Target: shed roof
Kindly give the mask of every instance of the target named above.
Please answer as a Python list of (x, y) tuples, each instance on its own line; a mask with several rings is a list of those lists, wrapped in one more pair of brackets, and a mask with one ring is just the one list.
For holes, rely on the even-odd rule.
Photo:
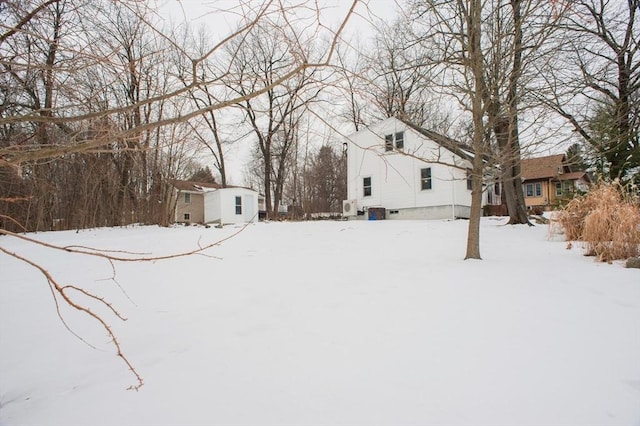
[(172, 180), (170, 184), (180, 191), (186, 191), (203, 192), (208, 189), (220, 189), (222, 185), (215, 183), (208, 183), (192, 181), (178, 180)]
[(254, 191), (256, 191), (252, 188), (241, 186), (228, 185), (224, 188), (221, 184), (215, 183), (208, 183), (195, 181), (179, 180), (175, 179), (170, 181), (172, 186), (174, 186), (177, 190), (182, 191), (205, 192), (208, 190), (227, 189), (235, 188), (238, 189), (244, 189)]

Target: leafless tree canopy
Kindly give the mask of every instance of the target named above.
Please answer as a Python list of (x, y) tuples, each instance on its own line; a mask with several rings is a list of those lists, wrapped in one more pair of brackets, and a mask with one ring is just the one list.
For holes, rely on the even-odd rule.
[[(166, 204), (168, 188), (166, 184), (171, 178), (184, 177), (199, 142), (204, 144), (215, 159), (213, 165), (226, 184), (225, 145), (242, 135), (225, 133), (219, 114), (236, 106), (244, 110), (257, 136), (263, 135), (268, 141), (277, 139), (285, 147), (273, 157), (285, 155), (287, 140), (291, 140), (297, 114), (312, 95), (306, 89), (321, 67), (329, 65), (340, 33), (357, 1), (333, 29), (320, 20), (323, 10), (314, 5), (281, 3), (276, 1), (240, 2), (232, 10), (218, 11), (238, 15), (238, 29), (225, 37), (196, 35), (187, 28), (168, 28), (145, 2), (130, 0), (109, 1), (32, 0), (2, 2), (0, 45), (3, 71), (0, 78), (0, 211), (3, 229), (32, 230), (127, 224), (134, 222), (168, 223), (171, 209)], [(277, 125), (262, 129), (261, 110), (270, 101)], [(276, 198), (282, 181), (277, 170), (273, 171)], [(313, 51), (313, 39), (325, 40), (321, 50)], [(269, 142), (263, 146), (271, 162)]]

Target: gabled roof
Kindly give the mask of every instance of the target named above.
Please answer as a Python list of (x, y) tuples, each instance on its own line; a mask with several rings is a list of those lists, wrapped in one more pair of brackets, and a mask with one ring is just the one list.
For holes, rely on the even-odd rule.
[(465, 159), (470, 161), (474, 158), (473, 150), (469, 147), (453, 139), (446, 136), (430, 130), (422, 128), (412, 123), (401, 118), (396, 118), (407, 126), (438, 144), (444, 148)]
[(522, 180), (545, 179), (554, 178), (559, 175), (558, 171), (561, 167), (564, 171), (564, 165), (565, 155), (561, 154), (521, 160), (521, 174)]

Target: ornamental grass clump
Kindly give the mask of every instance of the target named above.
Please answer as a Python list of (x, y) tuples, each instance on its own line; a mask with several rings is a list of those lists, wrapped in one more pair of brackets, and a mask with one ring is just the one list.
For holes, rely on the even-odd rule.
[(601, 183), (584, 196), (576, 198), (567, 204), (560, 214), (558, 220), (563, 227), (568, 241), (583, 241), (587, 255), (595, 256), (601, 261), (610, 262), (614, 260), (637, 256), (640, 252), (640, 207), (637, 196), (631, 196), (620, 184), (616, 183)]

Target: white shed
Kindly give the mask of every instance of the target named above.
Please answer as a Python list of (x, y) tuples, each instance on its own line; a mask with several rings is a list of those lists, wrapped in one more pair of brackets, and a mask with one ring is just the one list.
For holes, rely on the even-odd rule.
[(244, 223), (258, 221), (258, 193), (252, 189), (240, 187), (227, 187), (205, 192), (204, 197), (204, 223), (210, 223), (215, 222), (223, 224)]
[(443, 136), (391, 117), (347, 137), (348, 176), (347, 191), (348, 199), (344, 201), (343, 215), (349, 217), (379, 218), (382, 213), (386, 219), (425, 219), (468, 218), (470, 214), (471, 198), (471, 185), (468, 173), (473, 155), (462, 146)]

